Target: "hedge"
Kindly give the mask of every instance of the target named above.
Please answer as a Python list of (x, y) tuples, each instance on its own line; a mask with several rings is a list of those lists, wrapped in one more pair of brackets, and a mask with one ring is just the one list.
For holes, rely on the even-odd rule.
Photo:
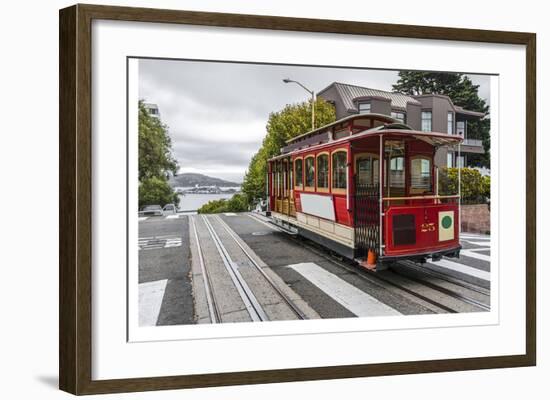
[[(461, 168), (461, 200), (463, 204), (479, 204), (488, 203), (490, 196), (490, 176), (482, 176), (478, 170), (473, 168)], [(458, 193), (458, 168), (439, 168), (439, 195), (452, 195)]]

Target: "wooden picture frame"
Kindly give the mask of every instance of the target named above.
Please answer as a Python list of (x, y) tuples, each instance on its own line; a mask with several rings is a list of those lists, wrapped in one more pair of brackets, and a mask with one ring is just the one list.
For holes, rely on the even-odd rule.
[[(536, 362), (536, 128), (536, 35), (532, 33), (510, 32), (311, 19), (120, 7), (81, 4), (60, 10), (59, 107), (60, 138), (59, 149), (60, 158), (59, 249), (60, 254), (59, 287), (59, 389), (75, 394), (90, 394), (283, 382), (449, 371), (512, 367), (533, 366)], [(526, 194), (526, 326), (526, 354), (518, 355), (358, 365), (347, 365), (178, 376), (149, 377), (109, 380), (92, 380), (92, 185), (91, 86), (92, 51), (91, 24), (94, 19), (263, 29), (445, 40), (526, 45)]]

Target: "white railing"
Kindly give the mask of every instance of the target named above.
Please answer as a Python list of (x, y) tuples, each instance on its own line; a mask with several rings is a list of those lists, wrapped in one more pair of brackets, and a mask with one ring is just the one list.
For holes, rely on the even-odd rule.
[(462, 144), (465, 145), (471, 146), (482, 147), (483, 145), (483, 144), (482, 140), (474, 139), (465, 139)]

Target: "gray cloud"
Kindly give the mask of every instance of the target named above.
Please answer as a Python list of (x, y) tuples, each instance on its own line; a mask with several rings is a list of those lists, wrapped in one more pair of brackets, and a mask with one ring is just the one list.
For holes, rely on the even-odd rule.
[[(241, 181), (250, 159), (260, 146), (265, 134), (265, 126), (270, 112), (277, 111), (289, 104), (309, 99), (308, 93), (295, 84), (283, 84), (282, 79), (288, 77), (301, 82), (312, 90), (319, 91), (335, 81), (343, 82), (385, 90), (391, 90), (391, 85), (398, 79), (396, 71), (250, 64), (141, 59), (139, 63), (139, 97), (159, 106), (162, 121), (168, 126), (174, 149), (174, 153), (180, 164), (182, 172), (199, 172), (232, 180)], [(475, 83), (480, 85), (480, 93), (488, 97), (489, 77), (472, 76)]]

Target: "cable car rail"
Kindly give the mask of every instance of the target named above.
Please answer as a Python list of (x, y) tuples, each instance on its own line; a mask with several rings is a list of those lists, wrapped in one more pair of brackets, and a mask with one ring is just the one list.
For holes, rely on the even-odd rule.
[(225, 247), (207, 217), (203, 214), (202, 218), (229, 274), (253, 322), (267, 321), (268, 319), (267, 315), (259, 302), (240, 273)]
[[(289, 239), (313, 252), (317, 255), (327, 260), (360, 278), (381, 286), (380, 282), (385, 283), (449, 313), (458, 313), (459, 311), (442, 303), (392, 280), (375, 272), (357, 268), (357, 264), (345, 259), (332, 253), (328, 254), (324, 248), (319, 248), (317, 244), (301, 237), (287, 235)], [(406, 275), (396, 273), (395, 269), (391, 270), (399, 276), (422, 285), (428, 288), (446, 295), (462, 302), (482, 309), (486, 311), (490, 310), (490, 306), (477, 300), (447, 288), (439, 286), (421, 279), (414, 279)], [(268, 226), (272, 229), (281, 232), (285, 232), (269, 221), (265, 221), (252, 213), (246, 214), (261, 223)], [(450, 282), (462, 287), (479, 292), (480, 294), (489, 295), (481, 288), (474, 290), (474, 286), (468, 286), (454, 282)], [(454, 279), (446, 276), (446, 280), (453, 281)]]
[(256, 269), (276, 292), (292, 311), (299, 319), (307, 319), (306, 315), (299, 308), (280, 288), (273, 280), (263, 269), (250, 253), (244, 247), (237, 238), (235, 234), (223, 219), (216, 215), (215, 217), (233, 240), (242, 251)]
[(199, 238), (194, 218), (190, 218), (193, 229), (194, 234), (194, 238), (196, 243), (200, 267), (203, 278), (205, 290), (207, 306), (211, 323), (218, 323), (222, 322), (221, 318), (221, 314), (215, 299), (214, 290), (211, 278), (209, 273), (205, 265), (204, 260), (202, 249)]
[(399, 261), (398, 263), (400, 267), (403, 267), (411, 269), (421, 274), (429, 275), (433, 277), (464, 288), (490, 297), (490, 291), (484, 288), (456, 278), (449, 276), (444, 274), (421, 266), (411, 261)]
[(212, 223), (211, 219), (217, 221), (224, 229), (232, 240), (240, 249), (255, 269), (272, 288), (298, 319), (307, 319), (306, 315), (300, 309), (280, 288), (266, 273), (245, 247), (241, 244), (227, 224), (217, 215), (210, 217), (203, 215), (202, 218), (216, 246), (224, 264), (230, 275), (241, 297), (250, 316), (253, 321), (268, 321), (269, 319), (260, 302), (256, 297), (240, 273), (236, 264), (233, 260), (218, 234)]
[(462, 301), (469, 304), (480, 308), (486, 311), (490, 311), (490, 305), (475, 299), (471, 297), (457, 292), (445, 287), (438, 285), (421, 278), (417, 277), (413, 277), (407, 274), (402, 273), (397, 269), (391, 266), (390, 270), (398, 275), (406, 278), (410, 280), (421, 284), (432, 289), (448, 295), (454, 298)]

